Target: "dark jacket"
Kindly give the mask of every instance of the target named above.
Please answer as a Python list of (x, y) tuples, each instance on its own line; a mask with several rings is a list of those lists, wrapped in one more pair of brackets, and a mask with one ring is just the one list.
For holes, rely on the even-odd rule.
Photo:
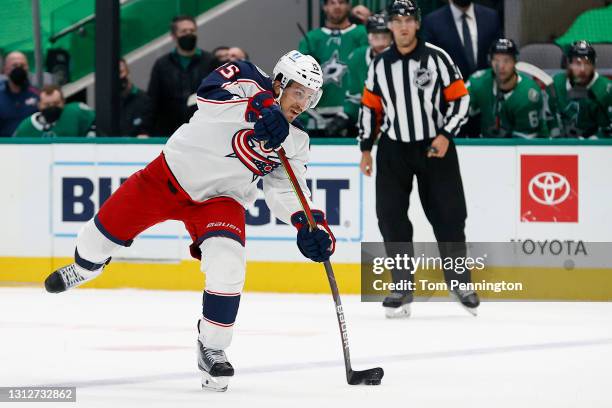
[(144, 92), (133, 85), (127, 96), (121, 97), (120, 120), (120, 136), (136, 136), (144, 134), (151, 135), (152, 130), (153, 108), (150, 97)]
[[(452, 60), (456, 63), (465, 79), (467, 79), (474, 71), (470, 70), (461, 40), (453, 16), (450, 4), (431, 13), (424, 18), (421, 33), (422, 37), (427, 41), (445, 50), (450, 56)], [(478, 35), (478, 48), (477, 52), (478, 58), (476, 62), (476, 70), (484, 69), (488, 67), (488, 54), (491, 44), (496, 40), (502, 36), (502, 29), (499, 15), (495, 10), (482, 6), (478, 4), (474, 4), (474, 11), (476, 20)]]
[(189, 96), (196, 92), (203, 78), (207, 76), (212, 70), (213, 55), (205, 51), (195, 55), (186, 69), (182, 69), (177, 52), (173, 51), (168, 54), (159, 58), (154, 65), (152, 71), (148, 89), (148, 93), (153, 103), (154, 126), (153, 135), (170, 136), (179, 126), (188, 121), (193, 111), (189, 109), (186, 104)]
[(0, 81), (0, 137), (11, 137), (21, 122), (26, 118), (38, 111), (38, 103), (39, 99), (38, 90), (29, 86), (23, 88), (19, 93), (15, 94), (10, 91), (8, 80)]

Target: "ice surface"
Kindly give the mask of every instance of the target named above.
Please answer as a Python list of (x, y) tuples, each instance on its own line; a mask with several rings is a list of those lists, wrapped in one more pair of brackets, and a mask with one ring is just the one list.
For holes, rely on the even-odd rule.
[[(380, 304), (362, 304), (356, 296), (343, 296), (354, 368), (361, 369), (382, 365), (386, 373), (382, 386), (348, 386), (345, 381), (339, 335), (330, 295), (244, 294), (229, 357), (237, 371), (226, 394), (201, 391), (195, 357), (196, 320), (201, 312), (201, 292), (185, 292), (122, 290), (79, 290), (57, 295), (46, 294), (41, 288), (0, 288), (0, 386), (64, 385), (77, 387), (77, 404), (60, 404), (64, 406), (104, 407), (275, 407), (373, 407), (377, 406), (436, 407), (611, 407), (612, 395), (609, 391), (612, 360), (612, 303), (484, 303), (477, 318), (471, 317), (455, 303), (437, 302), (415, 303), (410, 320), (385, 321)], [(33, 404), (17, 403), (20, 408)]]

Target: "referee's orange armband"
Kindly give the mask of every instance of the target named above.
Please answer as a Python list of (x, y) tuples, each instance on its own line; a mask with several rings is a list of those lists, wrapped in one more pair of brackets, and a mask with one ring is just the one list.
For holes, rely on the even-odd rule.
[(450, 84), (449, 86), (444, 89), (443, 93), (446, 101), (449, 102), (459, 99), (468, 94), (468, 91), (463, 80), (459, 79)]
[(374, 113), (376, 118), (376, 129), (372, 129), (373, 134), (377, 134), (380, 127), (382, 123), (384, 110), (383, 109), (382, 97), (370, 91), (365, 87), (364, 87), (362, 99), (362, 104), (367, 107), (371, 109)]
[(383, 110), (382, 98), (370, 91), (366, 88), (364, 88), (363, 93), (362, 100), (362, 104), (373, 110), (378, 114), (381, 114)]

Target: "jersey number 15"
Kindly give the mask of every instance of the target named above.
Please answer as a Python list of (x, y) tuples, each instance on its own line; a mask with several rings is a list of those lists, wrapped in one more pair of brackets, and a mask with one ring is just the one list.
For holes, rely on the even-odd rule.
[(223, 66), (217, 69), (218, 72), (225, 78), (229, 80), (233, 78), (234, 76), (240, 72), (240, 69), (235, 65), (231, 64), (229, 65)]

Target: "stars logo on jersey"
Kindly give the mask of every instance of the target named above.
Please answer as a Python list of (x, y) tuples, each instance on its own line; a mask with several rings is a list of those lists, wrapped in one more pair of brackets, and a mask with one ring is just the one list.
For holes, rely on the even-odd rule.
[(540, 96), (540, 92), (535, 89), (530, 89), (528, 92), (528, 98), (530, 101), (535, 103), (538, 102)]
[(337, 49), (328, 60), (321, 67), (323, 72), (324, 84), (330, 83), (334, 83), (338, 86), (342, 86), (343, 77), (347, 73), (348, 69), (348, 65), (340, 60), (339, 56), (339, 52)]
[(246, 168), (253, 173), (252, 181), (254, 181), (259, 177), (263, 177), (271, 172), (281, 165), (279, 160), (272, 150), (268, 150), (263, 147), (263, 142), (258, 142), (253, 138), (254, 130), (250, 129), (242, 129), (235, 133), (232, 139), (232, 145), (233, 153), (226, 155), (226, 157), (239, 159)]

